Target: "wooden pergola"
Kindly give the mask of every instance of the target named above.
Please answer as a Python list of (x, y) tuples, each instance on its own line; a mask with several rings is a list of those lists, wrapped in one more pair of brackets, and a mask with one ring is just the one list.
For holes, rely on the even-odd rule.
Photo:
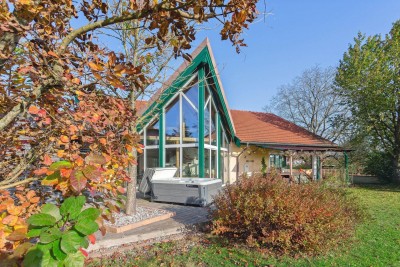
[(343, 153), (345, 166), (345, 181), (349, 183), (349, 172), (348, 168), (349, 163), (348, 152), (352, 150), (342, 148), (342, 147), (335, 145), (312, 145), (282, 144), (266, 144), (259, 143), (255, 144), (251, 144), (263, 148), (265, 148), (280, 151), (286, 156), (289, 157), (289, 175), (291, 179), (293, 176), (293, 157), (297, 154), (301, 153), (309, 155), (316, 158), (318, 167), (316, 168), (320, 171), (314, 172), (314, 159), (312, 164), (313, 172), (313, 176), (315, 180), (319, 180), (322, 176), (322, 168), (323, 160), (320, 158), (325, 158), (325, 154), (329, 156), (333, 153)]

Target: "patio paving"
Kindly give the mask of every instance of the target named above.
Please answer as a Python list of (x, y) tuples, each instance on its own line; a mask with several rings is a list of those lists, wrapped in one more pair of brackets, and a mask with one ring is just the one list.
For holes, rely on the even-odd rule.
[(166, 210), (175, 213), (175, 215), (168, 219), (143, 226), (121, 233), (107, 233), (104, 237), (100, 233), (96, 233), (96, 243), (90, 246), (88, 250), (91, 251), (101, 250), (105, 249), (148, 240), (151, 239), (162, 239), (171, 235), (184, 234), (193, 229), (193, 225), (204, 222), (209, 221), (208, 214), (209, 216), (208, 208), (175, 204), (154, 202), (141, 198), (137, 198), (137, 205), (140, 206)]

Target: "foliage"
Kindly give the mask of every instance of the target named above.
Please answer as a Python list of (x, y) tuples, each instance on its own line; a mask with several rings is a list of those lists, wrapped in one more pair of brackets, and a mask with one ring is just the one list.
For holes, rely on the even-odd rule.
[(266, 176), (267, 172), (267, 165), (265, 159), (265, 158), (263, 155), (261, 162), (261, 174), (264, 176)]
[[(400, 81), (398, 74), (400, 70), (400, 21), (394, 23), (390, 33), (383, 38), (379, 35), (367, 37), (365, 35), (359, 34), (355, 39), (354, 44), (350, 45), (348, 50), (344, 55), (339, 67), (336, 82), (339, 86), (338, 91), (344, 99), (346, 104), (350, 107), (352, 115), (349, 119), (353, 121), (379, 145), (379, 149), (391, 156), (392, 169), (397, 169), (400, 155)], [(392, 177), (393, 181), (400, 182), (400, 176), (396, 174)]]
[(326, 251), (338, 242), (351, 236), (356, 221), (359, 217), (359, 213), (352, 200), (348, 198), (342, 190), (325, 187), (319, 183), (301, 184), (289, 184), (276, 175), (265, 178), (254, 176), (241, 180), (236, 184), (228, 185), (221, 194), (214, 199), (216, 208), (213, 212), (213, 233), (235, 240), (242, 240), (250, 245), (274, 251), (284, 254), (294, 254), (299, 253), (314, 254)]
[(289, 83), (278, 88), (278, 92), (273, 98), (265, 109), (274, 113), (308, 130), (333, 142), (343, 141), (349, 128), (348, 122), (340, 119), (347, 116), (348, 110), (341, 102), (341, 97), (335, 91), (334, 79), (336, 73), (335, 69), (330, 67), (325, 69), (318, 66), (315, 66), (304, 71)]
[(84, 249), (89, 246), (89, 242), (94, 244), (95, 240), (94, 234), (99, 228), (98, 220), (101, 210), (91, 207), (83, 209), (86, 200), (84, 196), (66, 198), (60, 207), (54, 204), (45, 204), (41, 206), (40, 212), (32, 215), (25, 221), (23, 227), (19, 227), (11, 234), (6, 239), (14, 241), (14, 247), (16, 244), (15, 242), (19, 242), (17, 249), (10, 255), (6, 256), (2, 259), (4, 264), (9, 264), (16, 263), (21, 260), (22, 256), (26, 253), (23, 260), (23, 266), (83, 266), (87, 253)]
[[(134, 103), (137, 95), (144, 91), (149, 84), (153, 83), (158, 71), (153, 64), (167, 45), (173, 52), (173, 56), (191, 60), (186, 51), (190, 48), (198, 30), (197, 26), (214, 18), (222, 24), (221, 39), (229, 39), (237, 49), (245, 45), (240, 35), (257, 16), (256, 1), (221, 0), (197, 1), (93, 1), (9, 0), (0, 3), (0, 189), (11, 189), (10, 194), (4, 195), (7, 199), (1, 207), (2, 221), (0, 226), (1, 250), (16, 250), (23, 239), (13, 240), (18, 227), (26, 228), (26, 220), (43, 200), (42, 194), (30, 207), (26, 206), (30, 200), (19, 201), (14, 189), (16, 185), (30, 187), (32, 181), (39, 181), (43, 187), (48, 185), (65, 197), (87, 194), (97, 198), (102, 206), (103, 217), (111, 219), (111, 212), (120, 211), (124, 192), (123, 183), (133, 184), (136, 163), (136, 152), (141, 153), (142, 149), (135, 126), (138, 116)], [(113, 37), (112, 33), (128, 34), (142, 28), (147, 34), (141, 42), (142, 48), (134, 57), (123, 56), (129, 51), (128, 39), (138, 45), (138, 35), (134, 39)], [(30, 190), (20, 189), (26, 193)]]
[(203, 238), (189, 236), (184, 239), (150, 246), (129, 248), (129, 251), (120, 251), (114, 254), (91, 260), (88, 266), (143, 266), (147, 267), (164, 265), (179, 266), (274, 266), (279, 267), (292, 266), (296, 267), (313, 266), (396, 266), (400, 260), (400, 251), (397, 246), (400, 235), (398, 228), (400, 221), (400, 211), (397, 206), (400, 201), (400, 187), (391, 185), (375, 185), (371, 186), (346, 188), (345, 190), (354, 197), (356, 202), (361, 204), (368, 215), (364, 221), (357, 226), (355, 239), (341, 243), (337, 250), (333, 249), (326, 254), (316, 257), (280, 257), (263, 253), (256, 249), (250, 249), (231, 242), (222, 240), (207, 236)]
[(393, 170), (393, 165), (391, 161), (391, 156), (386, 153), (377, 151), (374, 151), (368, 155), (365, 161), (365, 173), (368, 174), (374, 175), (381, 179), (388, 181), (390, 181), (395, 174), (396, 170), (394, 168)]
[[(12, 197), (9, 191), (3, 190), (0, 191), (0, 256), (2, 252), (16, 250), (13, 252), (17, 255), (23, 255), (25, 248), (21, 246), (19, 249), (15, 250), (19, 245), (27, 241), (28, 224), (26, 220), (30, 215), (36, 213), (38, 208), (36, 204), (38, 203), (40, 199), (34, 190), (30, 190), (23, 187), (17, 187)], [(17, 200), (13, 199), (17, 197)]]

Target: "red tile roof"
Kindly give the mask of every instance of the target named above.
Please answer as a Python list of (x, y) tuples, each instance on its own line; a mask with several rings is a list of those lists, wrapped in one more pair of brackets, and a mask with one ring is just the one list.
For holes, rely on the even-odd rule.
[(335, 144), (300, 127), (280, 117), (270, 113), (236, 110), (231, 110), (233, 120), (236, 130), (236, 136), (244, 143), (257, 143), (278, 144), (295, 145), (318, 146), (336, 146)]

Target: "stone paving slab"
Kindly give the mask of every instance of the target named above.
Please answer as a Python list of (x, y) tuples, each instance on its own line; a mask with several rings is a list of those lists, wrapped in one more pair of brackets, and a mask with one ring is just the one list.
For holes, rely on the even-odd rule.
[(107, 233), (104, 237), (100, 233), (96, 233), (96, 244), (90, 246), (87, 250), (92, 251), (119, 246), (130, 243), (138, 242), (158, 238), (162, 238), (170, 235), (183, 234), (192, 230), (194, 224), (205, 222), (209, 220), (209, 213), (208, 208), (202, 207), (180, 205), (167, 203), (151, 202), (147, 199), (139, 198), (137, 201), (137, 205), (151, 208), (163, 209), (168, 211), (175, 212), (174, 216), (168, 219), (150, 224), (120, 233)]

